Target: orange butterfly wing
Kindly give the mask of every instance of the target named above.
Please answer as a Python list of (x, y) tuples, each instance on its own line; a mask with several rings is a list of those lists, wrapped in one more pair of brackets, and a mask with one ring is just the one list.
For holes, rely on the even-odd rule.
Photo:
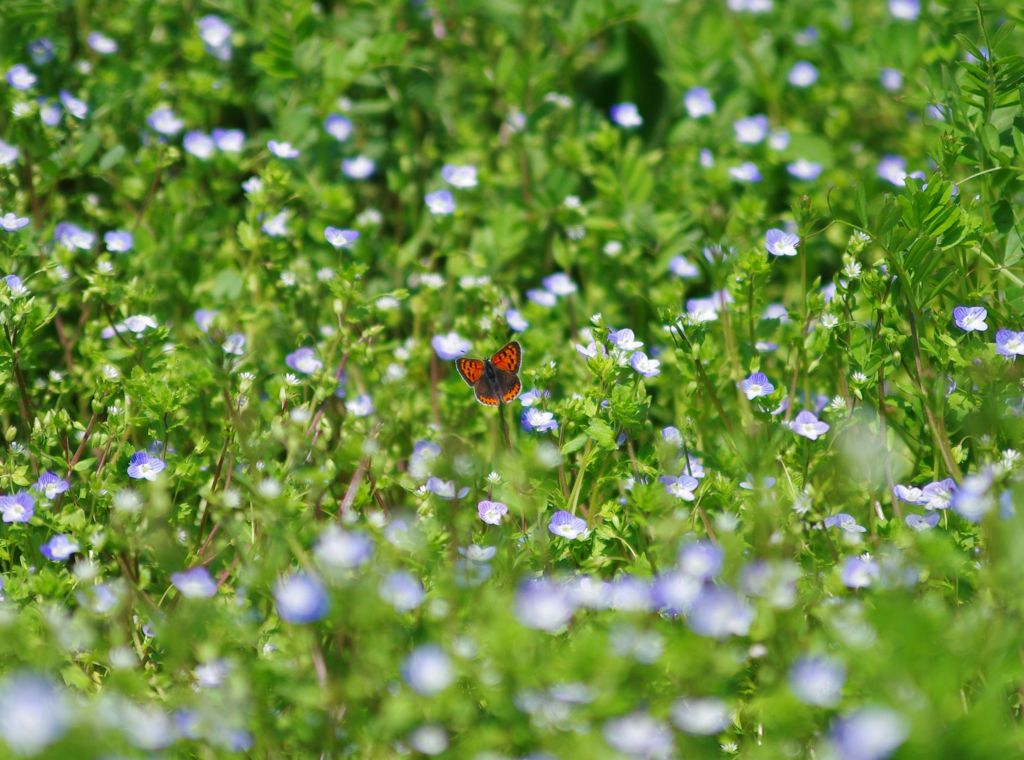
[(485, 391), (481, 390), (481, 386), (485, 384), (479, 384), (474, 389), (477, 400), (481, 403), (488, 406), (499, 406), (499, 399), (496, 397), (491, 395), (489, 390)]
[(464, 380), (470, 387), (474, 386), (484, 373), (484, 361), (477, 359), (460, 358), (456, 360), (456, 368)]
[(497, 369), (514, 373), (518, 372), (521, 365), (522, 357), (522, 348), (518, 341), (511, 341), (495, 353), (491, 358), (491, 362)]
[(518, 378), (519, 377), (514, 377), (510, 386), (504, 391), (502, 399), (504, 403), (508, 403), (515, 399), (520, 394), (522, 386)]

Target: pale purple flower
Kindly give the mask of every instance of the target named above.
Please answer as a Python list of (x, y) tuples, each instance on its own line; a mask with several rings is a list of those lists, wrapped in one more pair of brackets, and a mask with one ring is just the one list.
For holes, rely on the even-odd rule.
[(507, 324), (510, 329), (516, 332), (522, 332), (529, 328), (529, 324), (518, 310), (511, 308), (505, 311), (505, 319)]
[(687, 314), (691, 321), (695, 323), (702, 323), (717, 320), (719, 311), (722, 305), (718, 299), (713, 298), (699, 298), (687, 299), (685, 306)]
[(523, 582), (517, 591), (514, 607), (515, 615), (520, 624), (526, 627), (552, 633), (560, 630), (569, 622), (575, 611), (572, 600), (564, 587), (545, 578), (540, 578)]
[(539, 403), (544, 399), (550, 397), (550, 391), (542, 391), (536, 388), (534, 388), (522, 393), (519, 397), (520, 403), (525, 407), (530, 407)]
[(958, 306), (953, 309), (953, 318), (957, 327), (966, 332), (979, 331), (985, 331), (988, 327), (985, 321), (987, 315), (987, 311), (984, 307), (976, 306)]
[(924, 504), (925, 498), (922, 489), (915, 487), (898, 484), (893, 487), (893, 494), (900, 500), (906, 503), (915, 504)]
[(431, 345), (438, 357), (445, 361), (450, 361), (465, 355), (470, 350), (471, 346), (470, 342), (464, 339), (455, 332), (450, 332), (446, 334), (435, 335), (431, 341)]
[(59, 95), (60, 100), (66, 110), (75, 118), (81, 120), (85, 118), (88, 114), (88, 105), (82, 100), (65, 90), (60, 90)]
[(567, 511), (559, 510), (553, 514), (549, 522), (548, 527), (549, 531), (555, 535), (571, 540), (582, 538), (586, 538), (589, 532), (586, 521), (573, 515)]
[(783, 151), (788, 147), (790, 140), (790, 135), (788, 131), (784, 129), (779, 129), (771, 132), (768, 137), (768, 146), (775, 151)]
[(905, 187), (908, 175), (905, 159), (897, 155), (885, 155), (878, 164), (877, 175), (882, 179), (897, 187)]
[(854, 556), (847, 558), (842, 567), (841, 574), (841, 581), (847, 588), (865, 588), (869, 586), (880, 577), (880, 568), (875, 561), (866, 557)]
[(762, 174), (755, 163), (748, 161), (733, 167), (729, 168), (728, 172), (731, 177), (738, 182), (745, 183), (754, 183), (762, 181)]
[(838, 513), (825, 518), (824, 525), (827, 528), (837, 527), (844, 532), (853, 534), (866, 532), (866, 528), (858, 524), (856, 520), (852, 515), (845, 513)]
[(903, 79), (903, 75), (899, 70), (891, 68), (881, 68), (879, 78), (883, 88), (890, 92), (898, 91), (902, 87)]
[(373, 553), (373, 540), (364, 533), (344, 530), (331, 523), (320, 535), (313, 548), (313, 554), (319, 564), (332, 570), (350, 570), (360, 567), (370, 559)]
[(753, 621), (754, 612), (747, 602), (728, 587), (706, 586), (694, 601), (687, 615), (687, 621), (690, 628), (699, 635), (719, 639), (735, 635), (746, 635)]
[(26, 46), (26, 49), (35, 65), (43, 65), (53, 60), (54, 56), (54, 45), (50, 39), (44, 37), (30, 41)]
[(273, 591), (277, 612), (281, 619), (288, 623), (303, 624), (314, 622), (321, 619), (327, 614), (329, 607), (329, 599), (322, 585), (316, 578), (298, 570), (286, 576), (275, 584)]
[(67, 491), (70, 487), (70, 483), (51, 471), (44, 471), (39, 477), (32, 487), (38, 493), (42, 494), (46, 500), (51, 501), (57, 496)]
[(787, 172), (796, 179), (807, 181), (812, 181), (818, 178), (823, 170), (822, 164), (801, 158), (787, 164)]
[(430, 212), (435, 215), (449, 215), (453, 214), (456, 208), (454, 197), (450, 191), (446, 190), (440, 190), (429, 193), (424, 197), (424, 201)]
[(6, 73), (6, 80), (10, 86), (19, 91), (24, 91), (32, 88), (37, 83), (37, 77), (23, 64), (16, 64), (9, 69)]
[(634, 351), (642, 347), (644, 343), (635, 339), (634, 331), (628, 328), (624, 328), (617, 331), (609, 330), (609, 341), (614, 347), (623, 351)]
[(109, 55), (117, 52), (118, 46), (116, 41), (102, 33), (97, 31), (93, 31), (87, 37), (87, 43), (92, 50), (101, 55)]
[(239, 356), (244, 355), (246, 343), (246, 338), (244, 334), (235, 332), (228, 335), (222, 345), (222, 350), (227, 354)]
[(473, 165), (459, 165), (447, 164), (442, 167), (440, 174), (443, 180), (451, 186), (461, 189), (468, 189), (476, 187), (478, 183), (477, 168)]
[(995, 505), (992, 489), (993, 481), (993, 474), (989, 469), (984, 471), (967, 475), (952, 496), (952, 507), (955, 512), (967, 521), (974, 523), (980, 522), (988, 512), (992, 510)]
[(827, 423), (820, 421), (816, 415), (812, 412), (806, 410), (801, 412), (789, 424), (792, 431), (798, 435), (813, 441), (827, 433), (830, 427)]
[(105, 327), (101, 332), (101, 336), (105, 339), (109, 339), (123, 333), (130, 332), (137, 337), (141, 336), (144, 332), (150, 329), (156, 329), (158, 325), (155, 319), (149, 315), (133, 315), (124, 319), (123, 321), (112, 326)]
[(775, 388), (766, 375), (762, 372), (757, 372), (750, 375), (739, 383), (740, 388), (748, 400), (770, 395), (774, 392)]
[(448, 500), (452, 500), (456, 498), (463, 498), (469, 493), (469, 487), (463, 487), (457, 491), (454, 481), (447, 481), (435, 476), (431, 476), (427, 481), (425, 485), (426, 490), (441, 498)]
[(906, 525), (915, 531), (922, 532), (933, 528), (939, 522), (939, 516), (938, 512), (932, 512), (925, 515), (912, 514), (908, 514), (905, 519)]
[(112, 230), (104, 233), (104, 241), (108, 252), (116, 253), (130, 252), (134, 246), (134, 237), (132, 232), (124, 230)]
[(389, 573), (382, 581), (378, 590), (380, 597), (391, 605), (396, 611), (407, 612), (417, 608), (422, 602), (425, 596), (425, 592), (422, 583), (410, 573), (400, 570)]
[(221, 60), (229, 60), (231, 56), (231, 45), (232, 27), (218, 16), (210, 14), (198, 19), (196, 24), (199, 29), (200, 36), (208, 53)]
[(682, 545), (677, 557), (677, 566), (679, 570), (688, 576), (701, 581), (708, 581), (718, 576), (724, 566), (724, 552), (720, 546), (707, 540), (692, 540)]
[(556, 296), (567, 296), (577, 292), (578, 288), (571, 278), (564, 272), (556, 272), (542, 279), (543, 287), (549, 292)]
[(916, 20), (920, 13), (920, 0), (889, 0), (889, 9), (893, 18), (901, 20)]
[(774, 256), (787, 257), (792, 257), (797, 255), (797, 248), (800, 242), (800, 237), (795, 234), (789, 233), (784, 230), (776, 228), (772, 228), (767, 231), (765, 235), (765, 246), (768, 252)]
[(648, 357), (643, 351), (635, 351), (630, 358), (630, 366), (639, 374), (645, 377), (653, 377), (660, 374), (660, 361)]
[(695, 119), (715, 113), (716, 105), (710, 93), (706, 88), (700, 87), (692, 87), (684, 94), (683, 103), (690, 117)]
[(489, 525), (497, 525), (501, 524), (502, 518), (508, 511), (508, 506), (501, 502), (486, 500), (482, 500), (478, 502), (478, 518)]
[(202, 160), (206, 160), (213, 156), (216, 150), (216, 146), (212, 137), (204, 132), (197, 130), (189, 130), (184, 136), (182, 145), (185, 151), (194, 156)]
[(357, 395), (346, 402), (345, 407), (349, 414), (358, 418), (366, 417), (372, 414), (374, 410), (374, 406), (370, 395), (364, 393)]
[(20, 152), (18, 148), (0, 139), (0, 167), (9, 165), (18, 159)]
[(618, 753), (635, 760), (669, 760), (675, 756), (674, 739), (670, 727), (664, 722), (653, 717), (645, 711), (638, 711), (609, 720), (603, 725), (602, 733), (607, 743)]
[(832, 727), (830, 734), (830, 742), (837, 760), (884, 760), (899, 748), (909, 734), (909, 727), (905, 719), (892, 710), (882, 707), (869, 706), (860, 708), (839, 718)]
[(350, 159), (344, 159), (341, 164), (343, 173), (351, 179), (366, 179), (373, 175), (376, 169), (376, 163), (364, 155), (360, 155)]
[(610, 112), (611, 119), (619, 126), (625, 128), (635, 128), (643, 125), (643, 120), (635, 103), (627, 102), (612, 105)]
[(155, 456), (151, 455), (145, 450), (136, 450), (130, 459), (127, 471), (128, 476), (134, 479), (144, 479), (150, 481), (156, 480), (158, 476), (166, 467), (166, 463), (161, 459)]
[(18, 217), (14, 212), (9, 212), (0, 216), (0, 228), (7, 232), (13, 232), (22, 228), (28, 225), (31, 220), (27, 217)]
[(715, 162), (714, 155), (710, 149), (706, 148), (702, 148), (699, 153), (699, 164), (704, 168), (710, 168), (714, 166)]
[(240, 185), (247, 195), (259, 192), (263, 189), (263, 181), (257, 176), (251, 176)]
[(353, 131), (353, 124), (350, 119), (340, 114), (332, 113), (326, 117), (324, 124), (324, 128), (327, 133), (336, 140), (340, 142), (344, 142), (348, 140)]
[(63, 246), (66, 250), (71, 251), (76, 249), (83, 250), (90, 250), (95, 240), (95, 235), (91, 232), (83, 229), (72, 223), (66, 222), (62, 222), (57, 224), (54, 230), (54, 240)]
[(793, 86), (799, 88), (807, 88), (814, 84), (818, 79), (819, 73), (816, 67), (808, 61), (799, 61), (792, 66), (787, 76), (788, 82)]
[(694, 492), (699, 485), (699, 480), (688, 475), (684, 474), (677, 477), (671, 476), (662, 476), (658, 479), (665, 485), (665, 489), (668, 494), (676, 498), (687, 501), (692, 501), (695, 499)]
[(723, 700), (716, 698), (695, 698), (691, 697), (681, 699), (673, 703), (671, 714), (673, 723), (682, 731), (691, 735), (704, 736), (714, 735), (723, 731), (731, 724), (732, 720), (728, 706)]
[(331, 226), (325, 228), (324, 236), (327, 242), (336, 249), (350, 248), (360, 237), (360, 232), (348, 229), (341, 229)]
[(4, 523), (27, 523), (32, 517), (34, 513), (34, 500), (31, 494), (26, 491), (21, 491), (15, 494), (0, 496), (0, 514)]
[(1002, 356), (1010, 358), (1020, 355), (1024, 355), (1024, 331), (1018, 332), (1003, 328), (997, 331), (995, 338), (996, 353)]
[(924, 486), (921, 490), (921, 499), (918, 503), (922, 504), (927, 510), (941, 510), (946, 509), (950, 506), (955, 495), (958, 489), (955, 481), (951, 478), (947, 478), (942, 480), (932, 482)]
[(834, 707), (839, 704), (846, 677), (845, 667), (839, 662), (826, 656), (805, 656), (796, 660), (789, 670), (788, 681), (790, 689), (801, 702), (809, 705), (821, 707)]
[(700, 271), (696, 264), (685, 257), (681, 256), (674, 256), (669, 263), (669, 271), (675, 276), (686, 279), (694, 278), (700, 276)]
[(266, 218), (261, 225), (261, 230), (270, 237), (281, 237), (287, 235), (289, 230), (287, 224), (289, 217), (289, 211), (286, 210)]
[(402, 675), (406, 682), (416, 693), (426, 696), (432, 696), (446, 689), (454, 679), (454, 669), (448, 655), (439, 647), (433, 644), (424, 644), (414, 649), (406, 659), (402, 667)]
[(280, 158), (289, 160), (296, 158), (300, 155), (300, 151), (290, 143), (285, 141), (278, 141), (272, 139), (267, 142), (267, 146), (271, 153)]
[(603, 345), (598, 343), (595, 341), (591, 341), (588, 345), (583, 345), (578, 343), (573, 345), (577, 352), (586, 359), (592, 359), (606, 354), (606, 351)]
[(744, 144), (756, 144), (761, 142), (767, 137), (769, 125), (768, 117), (762, 114), (752, 116), (740, 119), (734, 122), (734, 129), (737, 142)]
[(203, 309), (199, 309), (194, 312), (193, 318), (198, 328), (203, 332), (208, 332), (213, 320), (218, 314), (219, 312), (215, 310)]
[(74, 717), (72, 706), (62, 690), (58, 690), (47, 678), (28, 672), (15, 672), (11, 674), (10, 670), (0, 685), (0, 734), (9, 752), (22, 756), (35, 756), (62, 737)]
[(217, 592), (217, 584), (206, 567), (202, 566), (197, 566), (171, 575), (171, 583), (184, 598), (212, 598)]
[(551, 308), (557, 303), (557, 296), (546, 290), (538, 288), (525, 291), (528, 300), (540, 306)]
[(18, 298), (26, 295), (30, 292), (19, 276), (14, 274), (9, 274), (4, 277), (4, 281), (10, 293), (11, 297)]
[(521, 424), (524, 430), (528, 432), (543, 432), (558, 430), (558, 424), (557, 420), (552, 412), (538, 409), (534, 407), (530, 407), (523, 412), (521, 419)]
[(151, 129), (165, 136), (169, 136), (179, 133), (184, 126), (184, 122), (176, 116), (170, 108), (163, 107), (155, 110), (147, 117), (147, 122)]
[(214, 143), (218, 149), (226, 153), (240, 153), (243, 149), (246, 136), (242, 130), (234, 129), (216, 128), (212, 130), (211, 136)]
[(80, 549), (79, 544), (64, 534), (56, 534), (51, 539), (40, 546), (40, 551), (48, 560), (62, 562), (68, 559)]

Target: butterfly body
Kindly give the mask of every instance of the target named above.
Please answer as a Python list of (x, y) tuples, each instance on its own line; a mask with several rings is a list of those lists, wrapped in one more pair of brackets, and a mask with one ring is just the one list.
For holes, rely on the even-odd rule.
[(456, 368), (465, 382), (472, 388), (478, 401), (486, 406), (499, 406), (504, 403), (509, 403), (519, 395), (522, 385), (517, 373), (521, 365), (522, 355), (521, 345), (515, 340), (507, 344), (488, 359), (479, 359), (461, 358), (456, 360)]

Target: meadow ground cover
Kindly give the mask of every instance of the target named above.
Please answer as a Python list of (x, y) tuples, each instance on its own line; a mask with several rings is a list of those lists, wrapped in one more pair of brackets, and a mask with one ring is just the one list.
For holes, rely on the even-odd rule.
[(1024, 70), (1021, 2), (582, 0), (566, 3), (466, 2), (10, 2), (0, 22), (0, 601), (0, 756), (90, 757), (555, 758), (1007, 758), (1024, 756), (1024, 393), (1019, 355), (1024, 354)]

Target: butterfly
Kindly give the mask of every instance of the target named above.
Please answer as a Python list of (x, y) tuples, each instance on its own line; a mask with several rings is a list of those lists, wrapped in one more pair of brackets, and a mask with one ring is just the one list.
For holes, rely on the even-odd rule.
[(478, 359), (460, 358), (456, 360), (456, 368), (466, 383), (473, 388), (478, 402), (488, 406), (498, 406), (503, 403), (508, 403), (515, 399), (520, 393), (522, 385), (517, 373), (521, 365), (522, 357), (522, 348), (518, 341), (511, 341), (499, 350), (489, 359), (482, 360)]

